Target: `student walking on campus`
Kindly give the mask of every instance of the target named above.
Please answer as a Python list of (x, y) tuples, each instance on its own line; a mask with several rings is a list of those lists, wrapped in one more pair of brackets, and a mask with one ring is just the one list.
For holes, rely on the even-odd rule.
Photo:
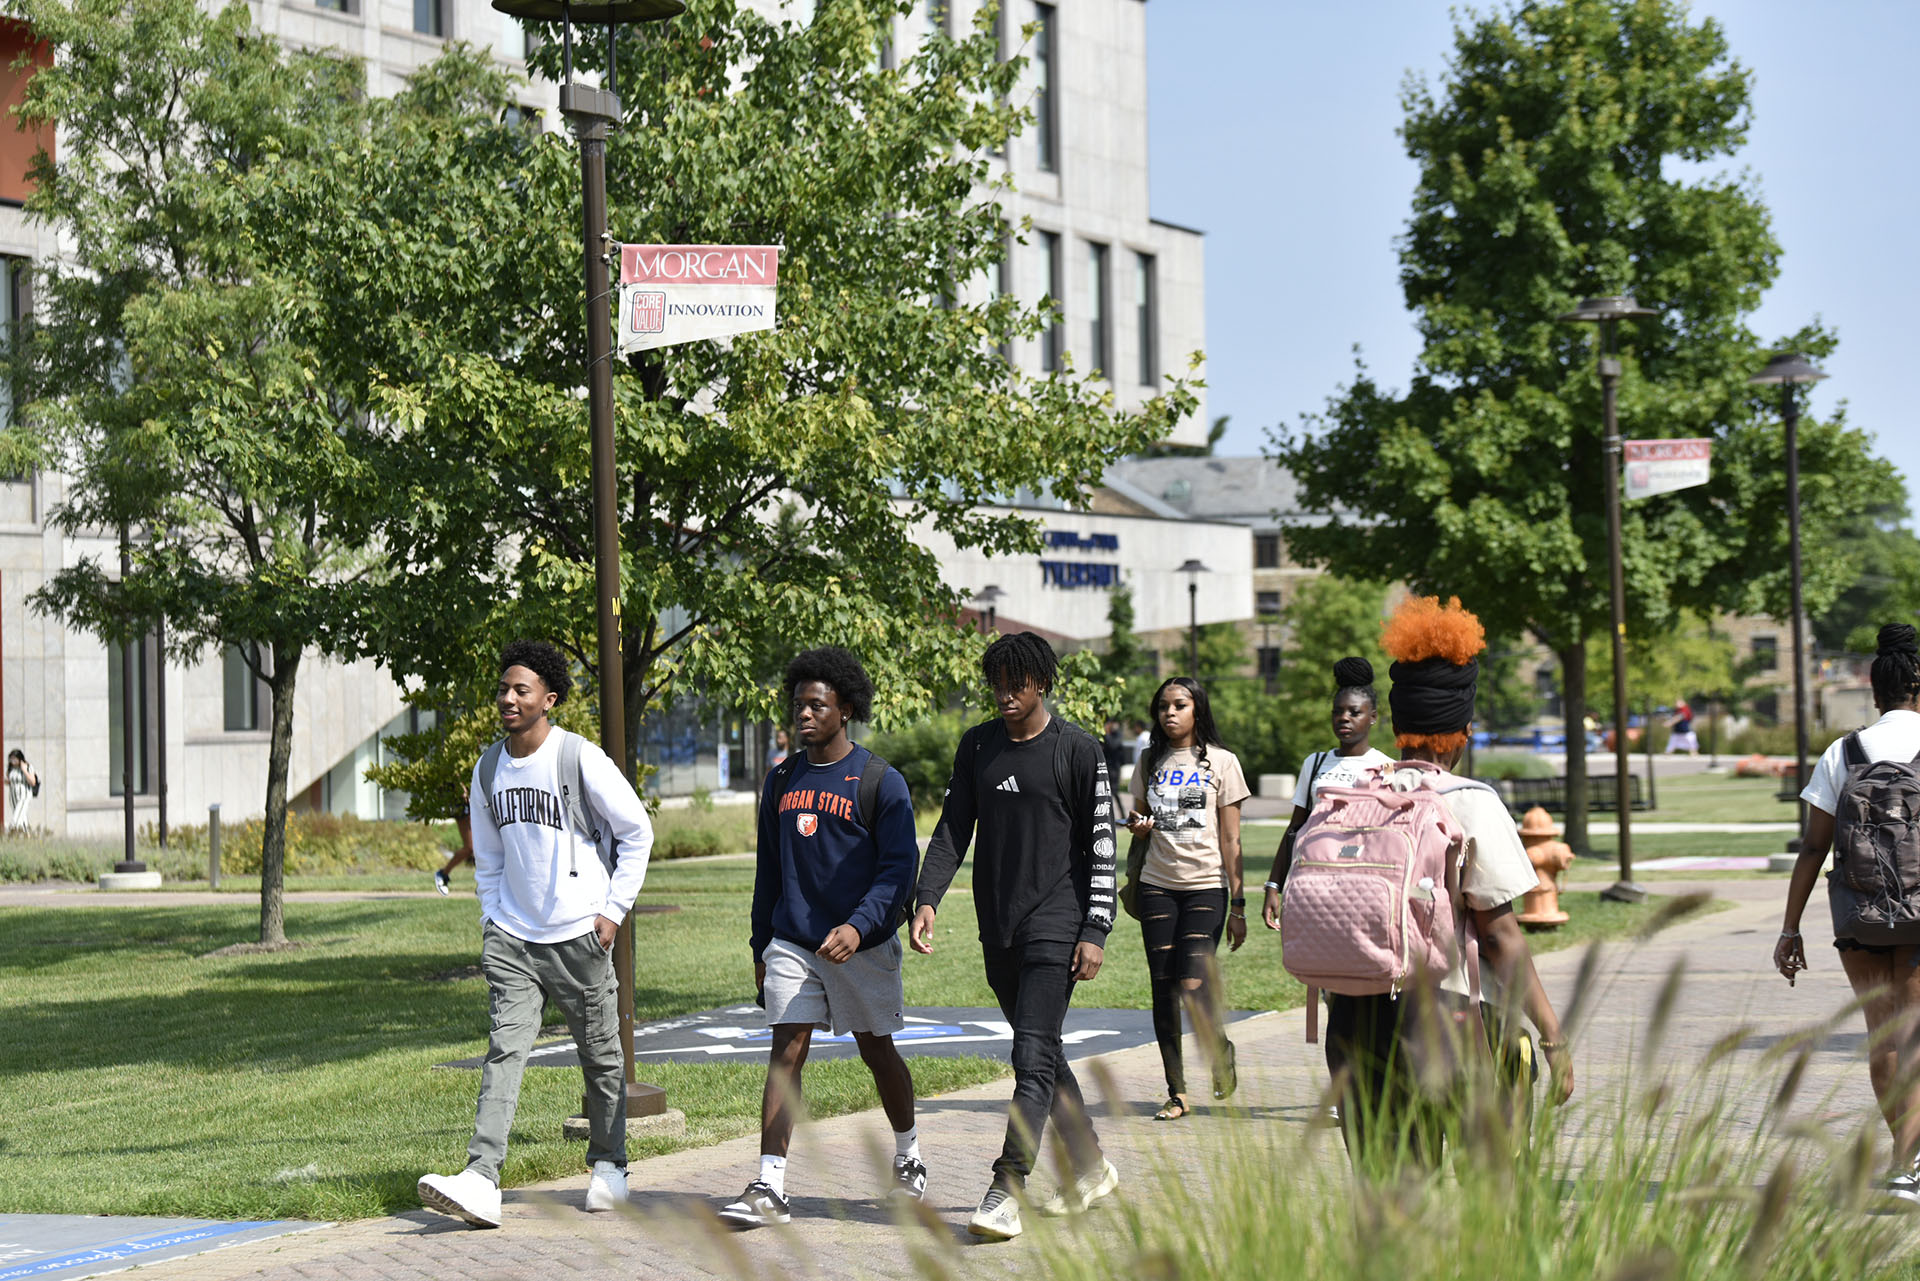
[(1056, 657), (1045, 640), (1029, 631), (996, 638), (983, 655), (983, 671), (1001, 716), (965, 731), (958, 746), (942, 813), (922, 868), (910, 941), (916, 951), (930, 954), (937, 909), (975, 836), (973, 891), (988, 984), (1013, 1031), (1014, 1090), (1005, 1140), (989, 1187), (968, 1225), (974, 1236), (1005, 1240), (1021, 1233), (1021, 1202), (1043, 1128), (1050, 1117), (1069, 1154), (1062, 1194), (1039, 1207), (1043, 1213), (1078, 1212), (1115, 1190), (1119, 1174), (1103, 1155), (1085, 1110), (1083, 1094), (1065, 1056), (1061, 1030), (1076, 982), (1094, 979), (1101, 967), (1115, 905), (1115, 857), (1112, 802), (1100, 743), (1049, 714), (1044, 701), (1056, 678)]
[(1221, 744), (1205, 689), (1189, 677), (1173, 677), (1162, 683), (1151, 702), (1151, 744), (1132, 780), (1129, 830), (1148, 841), (1131, 903), (1140, 921), (1151, 983), (1153, 1023), (1168, 1088), (1168, 1099), (1155, 1115), (1157, 1120), (1178, 1120), (1189, 1113), (1181, 1039), (1183, 1003), (1212, 1065), (1213, 1097), (1227, 1099), (1238, 1085), (1234, 1047), (1226, 1036), (1216, 953), (1223, 929), (1234, 952), (1246, 938), (1239, 808), (1250, 792), (1237, 758)]
[(1808, 965), (1800, 930), (1802, 915), (1822, 865), (1831, 849), (1836, 865), (1827, 877), (1838, 959), (1862, 1007), (1868, 1030), (1868, 1063), (1871, 1085), (1892, 1137), (1893, 1171), (1881, 1185), (1893, 1198), (1920, 1204), (1920, 885), (1913, 880), (1920, 849), (1913, 821), (1913, 794), (1920, 786), (1920, 646), (1913, 625), (1890, 624), (1880, 628), (1869, 678), (1879, 720), (1831, 744), (1821, 756), (1799, 798), (1808, 805), (1804, 839), (1788, 888), (1783, 927), (1773, 953), (1774, 965), (1790, 983)]
[(801, 652), (785, 668), (785, 697), (802, 749), (771, 771), (761, 798), (750, 940), (756, 988), (773, 1034), (763, 1101), (759, 1173), (739, 1198), (719, 1211), (721, 1220), (739, 1228), (788, 1223), (792, 1214), (784, 1183), (795, 1112), (801, 1100), (801, 1076), (815, 1028), (852, 1036), (871, 1074), (896, 1141), (889, 1193), (923, 1200), (928, 1178), (918, 1145), (913, 1081), (891, 1037), (905, 1026), (899, 931), (911, 902), (918, 851), (912, 803), (904, 776), (849, 738), (849, 724), (870, 718), (874, 688), (858, 659), (844, 648), (826, 647)]
[(37, 797), (41, 788), (41, 778), (26, 760), (23, 750), (16, 748), (9, 752), (6, 763), (5, 775), (6, 827), (9, 831), (19, 832), (28, 829), (33, 799)]
[[(1316, 944), (1329, 950), (1340, 927), (1310, 939), (1309, 932), (1342, 883), (1356, 888), (1374, 851), (1367, 848), (1374, 818), (1356, 817), (1341, 826), (1335, 801), (1387, 815), (1408, 814), (1432, 803), (1403, 804), (1394, 794), (1437, 792), (1440, 810), (1459, 830), (1459, 845), (1441, 841), (1447, 866), (1404, 889), (1408, 934), (1430, 920), (1428, 939), (1446, 941), (1434, 969), (1418, 969), (1389, 990), (1331, 996), (1325, 1051), (1329, 1068), (1344, 1087), (1339, 1111), (1344, 1135), (1355, 1160), (1406, 1157), (1427, 1167), (1438, 1163), (1459, 1077), (1459, 1055), (1473, 1053), (1474, 1038), (1486, 1037), (1496, 1067), (1519, 1089), (1531, 1082), (1530, 1040), (1522, 1050), (1506, 1033), (1506, 1010), (1517, 1006), (1534, 1023), (1552, 1070), (1556, 1098), (1564, 1102), (1574, 1087), (1571, 1059), (1557, 1016), (1538, 978), (1511, 903), (1538, 883), (1507, 808), (1492, 788), (1451, 774), (1469, 739), (1484, 632), (1477, 618), (1453, 601), (1411, 597), (1383, 630), (1382, 645), (1392, 658), (1390, 708), (1401, 759), (1381, 775), (1319, 802), (1302, 831), (1284, 902), (1289, 969)], [(1474, 1003), (1476, 975), (1506, 997), (1500, 1004)], [(1321, 911), (1306, 910), (1296, 938), (1293, 912), (1320, 904)]]
[(422, 1204), (480, 1227), (501, 1226), (499, 1179), (524, 1070), (548, 1000), (562, 1010), (582, 1063), (590, 1134), (586, 1155), (591, 1174), (585, 1202), (588, 1211), (607, 1211), (627, 1200), (624, 1060), (618, 1034), (617, 981), (609, 950), (644, 881), (653, 834), (646, 810), (621, 768), (595, 745), (551, 724), (548, 714), (568, 697), (572, 681), (565, 656), (550, 643), (523, 640), (509, 644), (500, 656), (497, 701), (505, 738), (485, 751), (470, 782), (475, 875), (483, 925), (482, 967), (490, 992), (492, 1023), (467, 1167), (456, 1176), (426, 1175), (417, 1184)]
[(1358, 656), (1339, 659), (1333, 667), (1334, 692), (1331, 711), (1331, 726), (1337, 747), (1313, 753), (1303, 762), (1294, 793), (1291, 818), (1277, 850), (1264, 889), (1263, 921), (1270, 930), (1278, 930), (1280, 922), (1281, 891), (1292, 856), (1295, 841), (1323, 786), (1350, 787), (1367, 772), (1392, 763), (1392, 758), (1369, 744), (1370, 733), (1378, 722), (1377, 695), (1373, 687), (1374, 671), (1367, 659)]

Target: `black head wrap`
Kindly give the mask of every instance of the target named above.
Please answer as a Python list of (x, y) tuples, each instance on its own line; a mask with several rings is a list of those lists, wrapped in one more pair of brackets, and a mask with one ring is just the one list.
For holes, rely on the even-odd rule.
[(1332, 667), (1336, 691), (1344, 689), (1370, 686), (1374, 678), (1374, 671), (1369, 661), (1363, 657), (1354, 656), (1340, 659)]
[(1441, 657), (1431, 657), (1414, 663), (1394, 662), (1388, 671), (1392, 682), (1389, 700), (1395, 734), (1445, 734), (1465, 731), (1473, 720), (1478, 668), (1477, 659), (1459, 666)]

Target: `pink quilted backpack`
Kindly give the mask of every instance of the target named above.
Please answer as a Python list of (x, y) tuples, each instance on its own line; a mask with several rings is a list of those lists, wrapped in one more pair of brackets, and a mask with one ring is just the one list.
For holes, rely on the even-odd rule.
[[(1324, 787), (1296, 839), (1282, 902), (1283, 963), (1288, 972), (1309, 987), (1352, 996), (1398, 993), (1417, 973), (1445, 974), (1465, 942), (1456, 903), (1466, 841), (1443, 792), (1487, 785), (1454, 777), (1428, 763), (1410, 761), (1384, 767), (1353, 787)], [(1437, 776), (1417, 790), (1398, 792), (1387, 781), (1394, 771), (1417, 768)]]

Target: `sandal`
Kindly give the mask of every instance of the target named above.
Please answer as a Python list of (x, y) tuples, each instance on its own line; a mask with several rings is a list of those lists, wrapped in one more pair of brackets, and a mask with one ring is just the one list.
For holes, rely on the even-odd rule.
[(1190, 1109), (1185, 1101), (1178, 1095), (1170, 1095), (1167, 1101), (1154, 1115), (1155, 1121), (1164, 1121), (1177, 1120), (1189, 1115)]
[(1224, 1052), (1216, 1062), (1213, 1072), (1213, 1096), (1217, 1099), (1225, 1099), (1231, 1096), (1237, 1088), (1237, 1072), (1235, 1047), (1231, 1041), (1224, 1041)]

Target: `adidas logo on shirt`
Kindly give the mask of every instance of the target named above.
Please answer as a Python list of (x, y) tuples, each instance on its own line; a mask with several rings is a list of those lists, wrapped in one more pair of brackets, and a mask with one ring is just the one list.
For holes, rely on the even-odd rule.
[(1010, 776), (994, 789), (1005, 792), (1018, 793), (1020, 790), (1017, 784), (1017, 780), (1015, 776)]

